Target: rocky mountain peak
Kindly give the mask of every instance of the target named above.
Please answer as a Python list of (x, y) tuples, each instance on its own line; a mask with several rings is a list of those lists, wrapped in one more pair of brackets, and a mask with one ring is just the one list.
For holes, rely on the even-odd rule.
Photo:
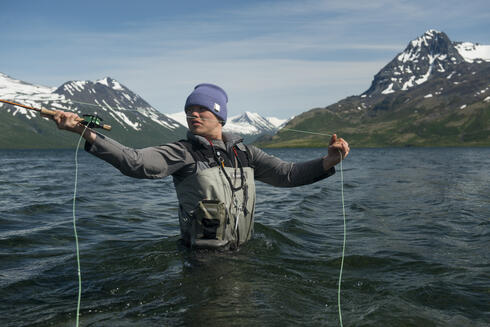
[(114, 79), (113, 79), (110, 77), (106, 77), (102, 79), (97, 81), (96, 82), (96, 83), (104, 85), (114, 90), (121, 91), (130, 90), (124, 86)]
[(363, 95), (374, 96), (384, 94), (389, 94), (401, 90), (407, 90), (425, 82), (434, 75), (438, 73), (443, 73), (451, 69), (452, 66), (465, 62), (465, 60), (458, 51), (454, 44), (445, 33), (431, 29), (427, 31), (421, 36), (409, 42), (404, 51), (400, 53), (377, 74), (375, 76), (371, 86)]

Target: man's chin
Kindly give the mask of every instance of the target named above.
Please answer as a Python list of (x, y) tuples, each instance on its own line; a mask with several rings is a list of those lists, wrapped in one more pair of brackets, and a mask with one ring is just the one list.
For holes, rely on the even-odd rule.
[(204, 131), (202, 129), (198, 128), (191, 128), (190, 130), (192, 134), (203, 136)]

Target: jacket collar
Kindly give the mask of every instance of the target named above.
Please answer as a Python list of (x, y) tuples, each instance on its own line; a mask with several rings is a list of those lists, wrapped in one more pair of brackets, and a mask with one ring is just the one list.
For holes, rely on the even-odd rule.
[[(222, 135), (223, 140), (211, 140), (215, 148), (219, 149), (228, 150), (233, 146), (238, 143), (243, 142), (243, 138), (235, 134), (227, 132), (223, 132)], [(189, 131), (187, 133), (187, 139), (192, 142), (200, 144), (208, 148), (210, 145), (209, 141), (205, 138), (199, 135), (195, 135)]]

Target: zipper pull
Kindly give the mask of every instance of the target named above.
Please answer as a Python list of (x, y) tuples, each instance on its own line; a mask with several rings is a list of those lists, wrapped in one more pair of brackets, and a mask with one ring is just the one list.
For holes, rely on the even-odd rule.
[(218, 159), (221, 164), (222, 167), (225, 168), (224, 161), (224, 160), (221, 156), (221, 155), (220, 151), (216, 151), (216, 156), (217, 154)]

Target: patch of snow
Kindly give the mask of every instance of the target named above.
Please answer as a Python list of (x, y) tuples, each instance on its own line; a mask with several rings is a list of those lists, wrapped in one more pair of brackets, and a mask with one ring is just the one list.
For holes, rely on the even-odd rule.
[(96, 83), (99, 83), (108, 87), (110, 87), (107, 76), (106, 78), (96, 81)]
[(439, 72), (445, 72), (445, 70), (441, 63), (439, 62), (438, 61), (438, 66), (439, 66), (437, 70)]
[[(115, 110), (104, 100), (106, 99), (102, 99), (103, 104), (109, 109), (111, 110)], [(102, 105), (101, 107), (103, 107)]]
[(477, 59), (480, 59), (484, 61), (490, 62), (490, 45), (484, 45), (476, 44), (469, 42), (465, 42), (454, 45), (459, 53), (467, 63), (468, 62), (472, 63), (476, 61), (478, 63)]
[(129, 101), (132, 101), (131, 97), (127, 94), (125, 93), (121, 94)]
[(482, 101), (486, 102), (490, 102), (490, 96), (488, 96)]
[(393, 83), (391, 83), (385, 90), (380, 93), (384, 94), (388, 94), (396, 92), (392, 89), (393, 87)]
[(74, 94), (72, 90), (71, 91), (71, 86), (69, 85), (65, 85), (64, 88), (64, 90), (70, 93), (70, 95), (72, 95), (73, 97)]
[(415, 79), (415, 83), (419, 85), (427, 81), (431, 73), (432, 69), (432, 65), (430, 65), (426, 74), (425, 74), (420, 78), (416, 80)]
[(274, 117), (266, 117), (267, 120), (273, 125), (277, 128), (278, 128), (291, 119), (281, 119)]
[(465, 104), (461, 106), (460, 109), (464, 109), (468, 106)]
[(88, 83), (87, 81), (74, 81), (70, 83), (70, 85), (75, 91), (79, 92), (83, 92), (83, 91), (85, 87)]
[[(182, 126), (187, 127), (187, 123), (183, 124), (178, 121), (169, 115), (166, 115), (162, 114), (155, 110), (145, 110), (145, 116), (149, 118), (153, 121), (162, 126), (170, 129), (173, 130)], [(165, 118), (169, 118), (169, 119), (177, 121), (176, 123), (166, 121)], [(183, 111), (182, 113), (185, 120), (185, 114)]]
[(425, 98), (430, 98), (434, 96), (432, 94), (428, 94), (423, 97)]
[(182, 125), (186, 127), (187, 127), (187, 122), (186, 115), (184, 111), (180, 111), (172, 114), (167, 114), (167, 116), (178, 122)]
[(113, 111), (110, 111), (109, 114), (110, 115), (122, 126), (124, 127), (124, 125), (123, 121), (122, 121), (117, 117)]
[(120, 91), (123, 91), (124, 89), (120, 83), (114, 80), (113, 81), (113, 85), (112, 89)]
[(406, 91), (409, 88), (414, 86), (413, 83), (415, 79), (415, 76), (412, 75), (408, 81), (404, 83), (403, 88), (402, 86), (402, 90)]

